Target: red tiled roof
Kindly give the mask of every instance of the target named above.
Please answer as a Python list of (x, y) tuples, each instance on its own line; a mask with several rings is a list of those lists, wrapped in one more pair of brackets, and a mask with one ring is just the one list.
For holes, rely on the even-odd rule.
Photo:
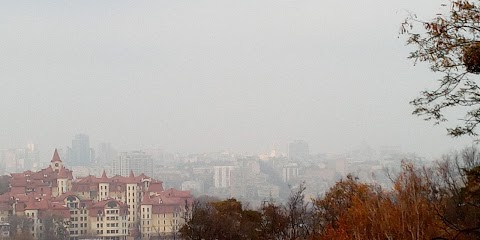
[(16, 201), (17, 199), (19, 203), (20, 202), (26, 203), (28, 201), (28, 197), (27, 194), (23, 193), (21, 194), (16, 194), (14, 197)]
[(63, 201), (62, 203), (58, 202), (52, 202), (51, 201), (50, 206), (51, 204), (49, 212), (50, 211), (55, 215), (59, 215), (63, 217), (64, 218), (70, 218), (70, 211), (68, 208), (63, 205)]
[(14, 178), (10, 180), (10, 183), (11, 187), (25, 187), (27, 184), (27, 179), (25, 178)]
[(89, 216), (93, 217), (97, 215), (100, 211), (103, 215), (104, 214), (104, 210), (106, 206), (109, 202), (115, 202), (118, 206), (120, 210), (119, 213), (119, 215), (123, 215), (122, 216), (126, 214), (126, 209), (128, 208), (126, 204), (122, 202), (118, 201), (114, 199), (107, 199), (105, 200), (104, 200), (96, 202), (92, 202), (92, 203), (89, 208)]
[(150, 198), (150, 194), (149, 192), (145, 192), (141, 202), (141, 204), (148, 205), (152, 205), (154, 203), (152, 199)]
[(17, 178), (24, 177), (24, 173), (12, 173), (10, 174), (12, 178)]
[(33, 210), (38, 209), (35, 203), (35, 200), (33, 194), (29, 194), (28, 197), (28, 201), (26, 203), (25, 210)]
[(11, 193), (10, 192), (6, 192), (6, 193), (0, 195), (0, 202), (10, 201), (9, 200), (11, 199), (11, 195), (10, 197)]
[(167, 196), (178, 197), (184, 198), (187, 197), (191, 197), (191, 195), (190, 191), (183, 191), (171, 188), (165, 191), (165, 193), (169, 195)]
[[(148, 205), (152, 205), (152, 213), (156, 214), (167, 213), (172, 213), (181, 209), (187, 204), (191, 204), (193, 202), (193, 198), (191, 196), (188, 191), (174, 191), (169, 188), (169, 191), (158, 193), (152, 196), (147, 192), (143, 198), (141, 204)], [(177, 195), (183, 195), (181, 196), (175, 196), (171, 193), (177, 193)]]
[(104, 169), (101, 177), (99, 180), (100, 183), (107, 183), (109, 180), (106, 174), (105, 170)]
[(11, 204), (5, 203), (0, 203), (0, 210), (2, 211), (6, 211), (13, 210), (13, 208)]
[(164, 191), (163, 184), (160, 182), (152, 182), (149, 187), (149, 191), (159, 193)]
[(52, 202), (53, 201), (63, 202), (66, 198), (70, 196), (74, 196), (77, 197), (75, 193), (76, 192), (71, 191), (67, 191), (69, 192), (66, 192), (54, 198), (53, 198)]
[(89, 176), (77, 178), (73, 183), (82, 184), (88, 184), (94, 182), (96, 178), (94, 175), (87, 175)]
[(50, 209), (49, 203), (50, 203), (49, 199), (41, 199), (40, 201), (36, 202), (36, 205), (37, 209), (42, 210), (46, 210)]
[(74, 182), (76, 183), (72, 183), (72, 188), (71, 190), (75, 192), (89, 192), (90, 190), (90, 184), (86, 183)]
[[(125, 192), (127, 184), (134, 184), (139, 186), (139, 190), (145, 191), (141, 203), (144, 204), (151, 204), (154, 208), (154, 212), (161, 213), (170, 213), (178, 210), (184, 207), (186, 200), (188, 204), (193, 201), (190, 192), (173, 189), (164, 190), (162, 182), (150, 178), (143, 173), (137, 176), (131, 171), (129, 177), (118, 176), (118, 175), (108, 178), (104, 170), (102, 176), (98, 177), (91, 175), (81, 178), (73, 179), (72, 171), (62, 166), (58, 171), (54, 171), (52, 167), (49, 167), (36, 172), (28, 171), (21, 173), (12, 173), (9, 180), (11, 187), (9, 192), (0, 196), (0, 210), (11, 210), (13, 204), (17, 201), (16, 211), (21, 212), (27, 210), (39, 210), (43, 214), (49, 214), (49, 212), (54, 212), (65, 217), (69, 217), (69, 209), (64, 205), (65, 198), (83, 192), (94, 192), (98, 191), (99, 183), (108, 183), (110, 192), (113, 192), (112, 196), (121, 192)], [(112, 199), (97, 201), (90, 199), (82, 201), (79, 197), (81, 206), (88, 208), (90, 216), (96, 216), (99, 211), (103, 212), (105, 208), (108, 208), (107, 204), (112, 201), (116, 202), (121, 210), (120, 215), (127, 214), (128, 207), (125, 203)], [(57, 179), (72, 179), (72, 186), (71, 190), (57, 197), (52, 197), (52, 191), (57, 185)], [(52, 162), (57, 161), (61, 161), (58, 155), (58, 151), (55, 150)], [(144, 181), (150, 181), (149, 189), (143, 189)], [(26, 192), (30, 192), (27, 196)]]
[(61, 169), (60, 167), (57, 177), (61, 179), (68, 179), (68, 170), (64, 167), (62, 167)]

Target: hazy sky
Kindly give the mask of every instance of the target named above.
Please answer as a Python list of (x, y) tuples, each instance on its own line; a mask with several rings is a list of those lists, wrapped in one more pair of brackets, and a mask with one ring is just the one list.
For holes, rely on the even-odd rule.
[(276, 144), (283, 148), (290, 140), (303, 139), (310, 143), (311, 152), (341, 152), (365, 142), (373, 146), (400, 145), (404, 151), (435, 155), (469, 143), (471, 139), (452, 139), (446, 135), (445, 126), (439, 127), (411, 115), (412, 108), (408, 102), (422, 90), (435, 84), (434, 77), (425, 65), (414, 66), (407, 58), (409, 50), (402, 37), (398, 38), (399, 25), (410, 10), (424, 16), (433, 16), (443, 1), (427, 0), (386, 1), (382, 0), (346, 1), (330, 0), (187, 0), (129, 1), (120, 0), (102, 1), (30, 1), (0, 1), (0, 148), (21, 147), (30, 141), (39, 144), (42, 150), (69, 145), (76, 132), (89, 134), (93, 146), (99, 142), (110, 142), (118, 149), (161, 147), (168, 150), (198, 152), (228, 149), (239, 152), (261, 152)]

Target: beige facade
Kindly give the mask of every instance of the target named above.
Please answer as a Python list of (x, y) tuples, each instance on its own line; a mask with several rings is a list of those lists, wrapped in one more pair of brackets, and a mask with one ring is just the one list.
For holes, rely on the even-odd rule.
[(154, 237), (175, 234), (183, 223), (183, 215), (187, 205), (192, 203), (190, 192), (172, 189), (164, 190), (162, 183), (143, 174), (135, 176), (132, 171), (128, 177), (120, 176), (107, 177), (105, 171), (100, 178), (91, 175), (83, 178), (73, 179), (72, 171), (65, 169), (56, 151), (49, 167), (37, 172), (29, 172), (12, 174), (10, 191), (0, 196), (0, 219), (7, 221), (8, 216), (17, 215), (23, 215), (33, 220), (32, 234), (35, 239), (42, 239), (45, 229), (43, 220), (47, 216), (55, 216), (55, 226), (65, 226), (70, 239), (92, 238), (99, 239), (113, 239), (117, 240), (138, 238), (147, 239)]

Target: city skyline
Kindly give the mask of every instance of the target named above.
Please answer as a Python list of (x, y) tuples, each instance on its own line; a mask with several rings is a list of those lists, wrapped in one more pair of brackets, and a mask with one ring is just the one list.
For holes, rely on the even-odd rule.
[(99, 142), (110, 142), (119, 149), (136, 149), (157, 146), (176, 152), (207, 152), (222, 149), (244, 152), (261, 152), (273, 144), (284, 146), (294, 139), (302, 139), (310, 143), (312, 152), (341, 152), (364, 141), (373, 146), (388, 145), (401, 146), (405, 151), (435, 156), (472, 143), (474, 138), (449, 138), (444, 128), (456, 125), (454, 120), (437, 126), (411, 115), (414, 108), (408, 104), (422, 90), (432, 85), (436, 77), (423, 65), (416, 66), (406, 58), (410, 51), (398, 31), (401, 23), (411, 11), (427, 17), (435, 17), (432, 10), (440, 7), (436, 1), (408, 1), (390, 2), (374, 0), (349, 4), (337, 1), (264, 1), (220, 2), (213, 0), (187, 3), (183, 1), (131, 2), (122, 0), (106, 3), (96, 1), (35, 3), (16, 1), (4, 4), (0, 12), (0, 47), (3, 53), (0, 57), (2, 98), (0, 109), (4, 118), (0, 118), (0, 147), (9, 148), (34, 142), (44, 150), (66, 145), (75, 134), (82, 132)]
[[(227, 147), (223, 148), (214, 148), (203, 151), (172, 150), (159, 145), (150, 144), (148, 145), (138, 145), (138, 147), (133, 147), (121, 148), (115, 145), (111, 142), (97, 141), (94, 138), (89, 151), (94, 154), (95, 157), (102, 157), (95, 155), (97, 150), (101, 151), (105, 144), (108, 144), (111, 151), (114, 151), (114, 154), (110, 153), (110, 158), (117, 158), (121, 152), (126, 152), (152, 150), (163, 151), (161, 152), (176, 154), (197, 154), (212, 153), (229, 152), (237, 154), (241, 154), (247, 156), (257, 156), (268, 155), (275, 151), (276, 154), (282, 155), (288, 158), (289, 156), (289, 147), (293, 144), (300, 142), (306, 143), (307, 147), (314, 150), (309, 152), (310, 155), (323, 154), (348, 155), (349, 152), (359, 150), (365, 148), (370, 148), (375, 149), (375, 151), (381, 152), (383, 148), (397, 148), (404, 153), (413, 154), (427, 160), (432, 161), (440, 159), (443, 155), (454, 151), (458, 151), (469, 146), (474, 145), (474, 143), (461, 145), (461, 144), (453, 145), (442, 152), (435, 152), (431, 154), (426, 153), (422, 154), (418, 152), (409, 151), (409, 149), (405, 149), (403, 145), (390, 145), (386, 144), (376, 145), (372, 145), (365, 141), (361, 141), (348, 147), (346, 147), (338, 151), (318, 150), (318, 146), (313, 146), (308, 142), (302, 139), (296, 139), (288, 141), (283, 144), (274, 143), (270, 144), (266, 144), (257, 151), (247, 151), (243, 149), (235, 149)], [(7, 147), (0, 146), (0, 150), (28, 149), (28, 147), (34, 145), (40, 160), (41, 161), (47, 161), (49, 157), (49, 152), (53, 149), (59, 149), (62, 153), (68, 164), (73, 165), (79, 165), (76, 163), (70, 162), (68, 159), (71, 154), (71, 146), (67, 143), (45, 147), (40, 144), (29, 142), (23, 145)], [(90, 159), (91, 163), (98, 159)]]
[(479, 215), (480, 187), (480, 47), (480, 1), (460, 0), (347, 1), (329, 0), (182, 0), (132, 1), (128, 0), (36, 1), (3, 1), (0, 10), (0, 182), (0, 238), (31, 240), (80, 239), (124, 240), (142, 239), (382, 239), (480, 239), (480, 224), (474, 218)]

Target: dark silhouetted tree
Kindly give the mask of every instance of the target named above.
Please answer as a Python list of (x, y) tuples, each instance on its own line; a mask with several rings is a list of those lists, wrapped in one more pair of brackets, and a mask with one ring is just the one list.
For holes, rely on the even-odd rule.
[(430, 20), (422, 20), (412, 13), (401, 26), (401, 33), (408, 35), (407, 44), (414, 47), (409, 57), (416, 62), (424, 62), (428, 64), (433, 72), (437, 73), (441, 76), (436, 87), (430, 90), (422, 91), (419, 97), (410, 102), (415, 106), (414, 114), (424, 116), (426, 120), (432, 120), (437, 124), (447, 120), (444, 113), (450, 109), (456, 109), (463, 117), (456, 127), (448, 128), (448, 133), (453, 136), (470, 135), (477, 135), (476, 130), (477, 126), (480, 122), (480, 89), (478, 83), (478, 75), (480, 71), (480, 10), (478, 1), (464, 0), (453, 0), (442, 4), (444, 11), (436, 13), (436, 17)]
[(10, 237), (11, 239), (20, 240), (33, 240), (32, 232), (30, 230), (32, 226), (32, 221), (24, 216), (14, 215), (8, 217), (8, 222), (10, 225)]
[(2, 175), (4, 176), (0, 176), (0, 195), (5, 193), (5, 192), (9, 191), (9, 186), (10, 188), (9, 180), (10, 182), (11, 177), (7, 175)]
[(51, 213), (47, 212), (43, 217), (42, 215), (43, 229), (43, 239), (48, 240), (60, 240), (69, 239), (69, 235), (63, 221), (63, 217), (55, 215)]
[(279, 240), (288, 238), (288, 234), (289, 218), (284, 206), (276, 204), (272, 201), (263, 203), (261, 208), (262, 220), (261, 228), (262, 232), (262, 238), (265, 239)]

